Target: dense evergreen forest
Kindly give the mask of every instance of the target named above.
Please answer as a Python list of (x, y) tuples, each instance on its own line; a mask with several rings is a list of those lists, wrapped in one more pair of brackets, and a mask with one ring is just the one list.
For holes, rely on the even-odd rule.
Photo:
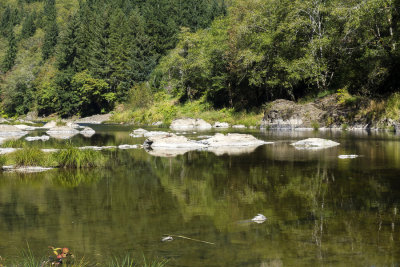
[(295, 99), (342, 90), (371, 97), (381, 97), (399, 91), (400, 85), (400, 20), (400, 0), (156, 0), (71, 0), (67, 1), (45, 0), (6, 0), (0, 2), (0, 72), (2, 112), (8, 115), (21, 115), (33, 110), (42, 115), (57, 113), (62, 116), (85, 115), (110, 111), (119, 103), (126, 101), (133, 91), (146, 90), (152, 93), (163, 91), (183, 102), (201, 98), (215, 108), (229, 107), (238, 110), (248, 110), (278, 98)]

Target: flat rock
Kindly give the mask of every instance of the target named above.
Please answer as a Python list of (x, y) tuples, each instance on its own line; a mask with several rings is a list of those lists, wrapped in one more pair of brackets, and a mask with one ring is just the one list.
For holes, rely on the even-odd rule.
[(247, 134), (228, 133), (227, 135), (221, 134), (222, 133), (218, 133), (213, 136), (213, 137), (200, 141), (202, 143), (208, 146), (209, 147), (230, 147), (237, 146), (241, 147), (246, 146), (257, 146), (262, 145), (268, 143), (266, 142), (258, 139), (251, 135)]
[(291, 144), (292, 145), (296, 147), (298, 149), (304, 149), (315, 150), (333, 147), (339, 145), (339, 143), (329, 140), (318, 138), (307, 138), (309, 139), (301, 140)]
[(233, 125), (232, 128), (240, 129), (244, 129), (248, 127), (245, 126), (240, 124), (241, 125)]
[(50, 137), (46, 135), (41, 135), (43, 136), (36, 136), (32, 137), (32, 136), (24, 138), (26, 139), (24, 140), (31, 141), (36, 141), (40, 140), (42, 141), (46, 141), (50, 139)]
[(188, 148), (192, 150), (208, 147), (205, 144), (195, 141), (189, 139), (183, 136), (179, 136), (175, 134), (171, 133), (166, 133), (168, 134), (161, 135), (157, 135), (148, 137), (144, 143), (145, 148), (146, 147), (151, 147), (152, 149), (161, 148), (168, 148), (173, 149)]
[(9, 166), (4, 166), (1, 168), (5, 171), (11, 172), (28, 173), (35, 173), (47, 171), (55, 168), (46, 167), (34, 166), (15, 166), (11, 165)]
[(187, 118), (185, 119), (177, 119), (173, 121), (172, 122), (170, 126), (171, 129), (176, 130), (194, 130), (192, 129), (203, 130), (210, 129), (212, 128), (211, 124), (210, 124), (206, 122), (202, 119), (197, 119)]
[(229, 128), (230, 126), (228, 123), (224, 122), (215, 122), (213, 126), (215, 128)]
[(60, 127), (56, 127), (52, 128), (46, 132), (48, 135), (54, 138), (59, 139), (67, 139), (71, 138), (76, 135), (79, 134), (79, 131), (73, 128), (66, 126), (62, 126)]
[(23, 136), (27, 134), (27, 132), (20, 129), (12, 125), (6, 125), (2, 124), (1, 126), (0, 124), (0, 136), (7, 137), (15, 136), (19, 136), (19, 137)]
[(134, 145), (122, 144), (124, 145), (119, 145), (118, 148), (119, 149), (125, 150), (130, 149), (137, 149), (138, 147), (138, 145)]
[(115, 149), (118, 147), (116, 146), (83, 146), (85, 147), (80, 147), (77, 149), (86, 150), (94, 150), (99, 151), (109, 149)]
[(12, 153), (20, 149), (21, 148), (0, 148), (0, 155), (2, 155)]
[(177, 149), (171, 148), (157, 148), (153, 149), (145, 149), (150, 155), (158, 157), (174, 157), (185, 154), (186, 153), (190, 151), (193, 151), (193, 149), (189, 148), (175, 148)]
[(135, 138), (139, 138), (144, 136), (144, 134), (148, 133), (148, 131), (144, 129), (140, 128), (139, 129), (135, 129), (130, 135), (130, 136)]
[(350, 154), (352, 155), (339, 155), (338, 158), (341, 159), (354, 159), (360, 156), (358, 155)]
[(20, 125), (14, 125), (14, 127), (19, 128), (17, 129), (28, 131), (32, 131), (40, 128), (36, 127), (35, 127), (22, 124), (18, 124)]
[(82, 128), (83, 127), (78, 124), (74, 122), (70, 121), (66, 123), (66, 126), (71, 128), (76, 129)]

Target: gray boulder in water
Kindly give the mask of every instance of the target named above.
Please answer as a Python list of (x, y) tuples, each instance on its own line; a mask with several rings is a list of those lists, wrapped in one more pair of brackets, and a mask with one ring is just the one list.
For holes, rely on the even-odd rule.
[(292, 144), (295, 148), (300, 149), (316, 150), (321, 149), (328, 148), (340, 145), (339, 143), (329, 140), (318, 138), (307, 138), (309, 139), (301, 140), (291, 144), (291, 146)]
[(210, 129), (212, 128), (211, 124), (210, 124), (206, 122), (202, 119), (197, 119), (188, 118), (184, 119), (177, 119), (173, 121), (172, 122), (170, 126), (171, 129), (176, 130), (191, 130), (195, 129), (200, 130), (205, 130)]

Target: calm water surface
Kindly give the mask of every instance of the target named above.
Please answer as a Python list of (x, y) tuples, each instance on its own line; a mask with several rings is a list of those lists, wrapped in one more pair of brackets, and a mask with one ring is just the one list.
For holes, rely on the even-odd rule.
[[(113, 168), (75, 171), (56, 170), (38, 174), (22, 174), (0, 173), (0, 256), (8, 258), (18, 257), (28, 244), (36, 256), (46, 255), (48, 246), (67, 246), (79, 257), (84, 256), (88, 261), (101, 262), (111, 257), (129, 254), (150, 259), (167, 258), (171, 266), (400, 266), (399, 206), (400, 202), (400, 136), (387, 133), (374, 134), (341, 132), (262, 132), (253, 130), (245, 132), (275, 143), (262, 146), (251, 152), (239, 155), (216, 155), (210, 152), (190, 152), (174, 158), (153, 157), (141, 149), (125, 151), (108, 151), (113, 163)], [(90, 139), (78, 136), (71, 140), (76, 145), (142, 144), (144, 140), (128, 137), (132, 127), (112, 126), (96, 126), (97, 134)], [(331, 139), (341, 143), (338, 147), (317, 151), (296, 150), (290, 143), (307, 137), (319, 137)], [(181, 235), (216, 243), (212, 245), (178, 238), (171, 242), (160, 242), (164, 234)], [(262, 225), (246, 221), (260, 212), (268, 218)], [(361, 154), (357, 159), (338, 159), (339, 154)], [(50, 141), (45, 143), (38, 142), (31, 144), (49, 147), (65, 141)]]

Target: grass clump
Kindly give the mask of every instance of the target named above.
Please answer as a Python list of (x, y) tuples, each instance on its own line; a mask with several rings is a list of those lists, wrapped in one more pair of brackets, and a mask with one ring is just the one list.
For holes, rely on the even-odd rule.
[(80, 149), (72, 146), (68, 146), (67, 148), (59, 150), (58, 152), (54, 153), (54, 157), (57, 162), (59, 167), (68, 168), (87, 168), (99, 166), (103, 166), (107, 160), (104, 156), (100, 151), (96, 151), (88, 149)]
[(10, 140), (5, 140), (1, 145), (2, 147), (7, 148), (20, 148), (25, 146), (25, 141), (22, 139), (8, 139)]
[(400, 93), (393, 93), (388, 99), (386, 104), (385, 113), (385, 117), (388, 118), (396, 120), (398, 120), (400, 115)]
[(51, 155), (48, 154), (40, 150), (39, 148), (35, 147), (25, 147), (11, 154), (11, 158), (16, 166), (46, 166), (53, 165), (52, 163)]
[(132, 267), (136, 266), (147, 267), (164, 267), (168, 263), (168, 259), (154, 260), (150, 261), (146, 260), (145, 256), (143, 256), (143, 261), (140, 263), (136, 262), (132, 256), (128, 255), (127, 255), (122, 258), (119, 259), (115, 257), (112, 261), (107, 264), (108, 267)]

